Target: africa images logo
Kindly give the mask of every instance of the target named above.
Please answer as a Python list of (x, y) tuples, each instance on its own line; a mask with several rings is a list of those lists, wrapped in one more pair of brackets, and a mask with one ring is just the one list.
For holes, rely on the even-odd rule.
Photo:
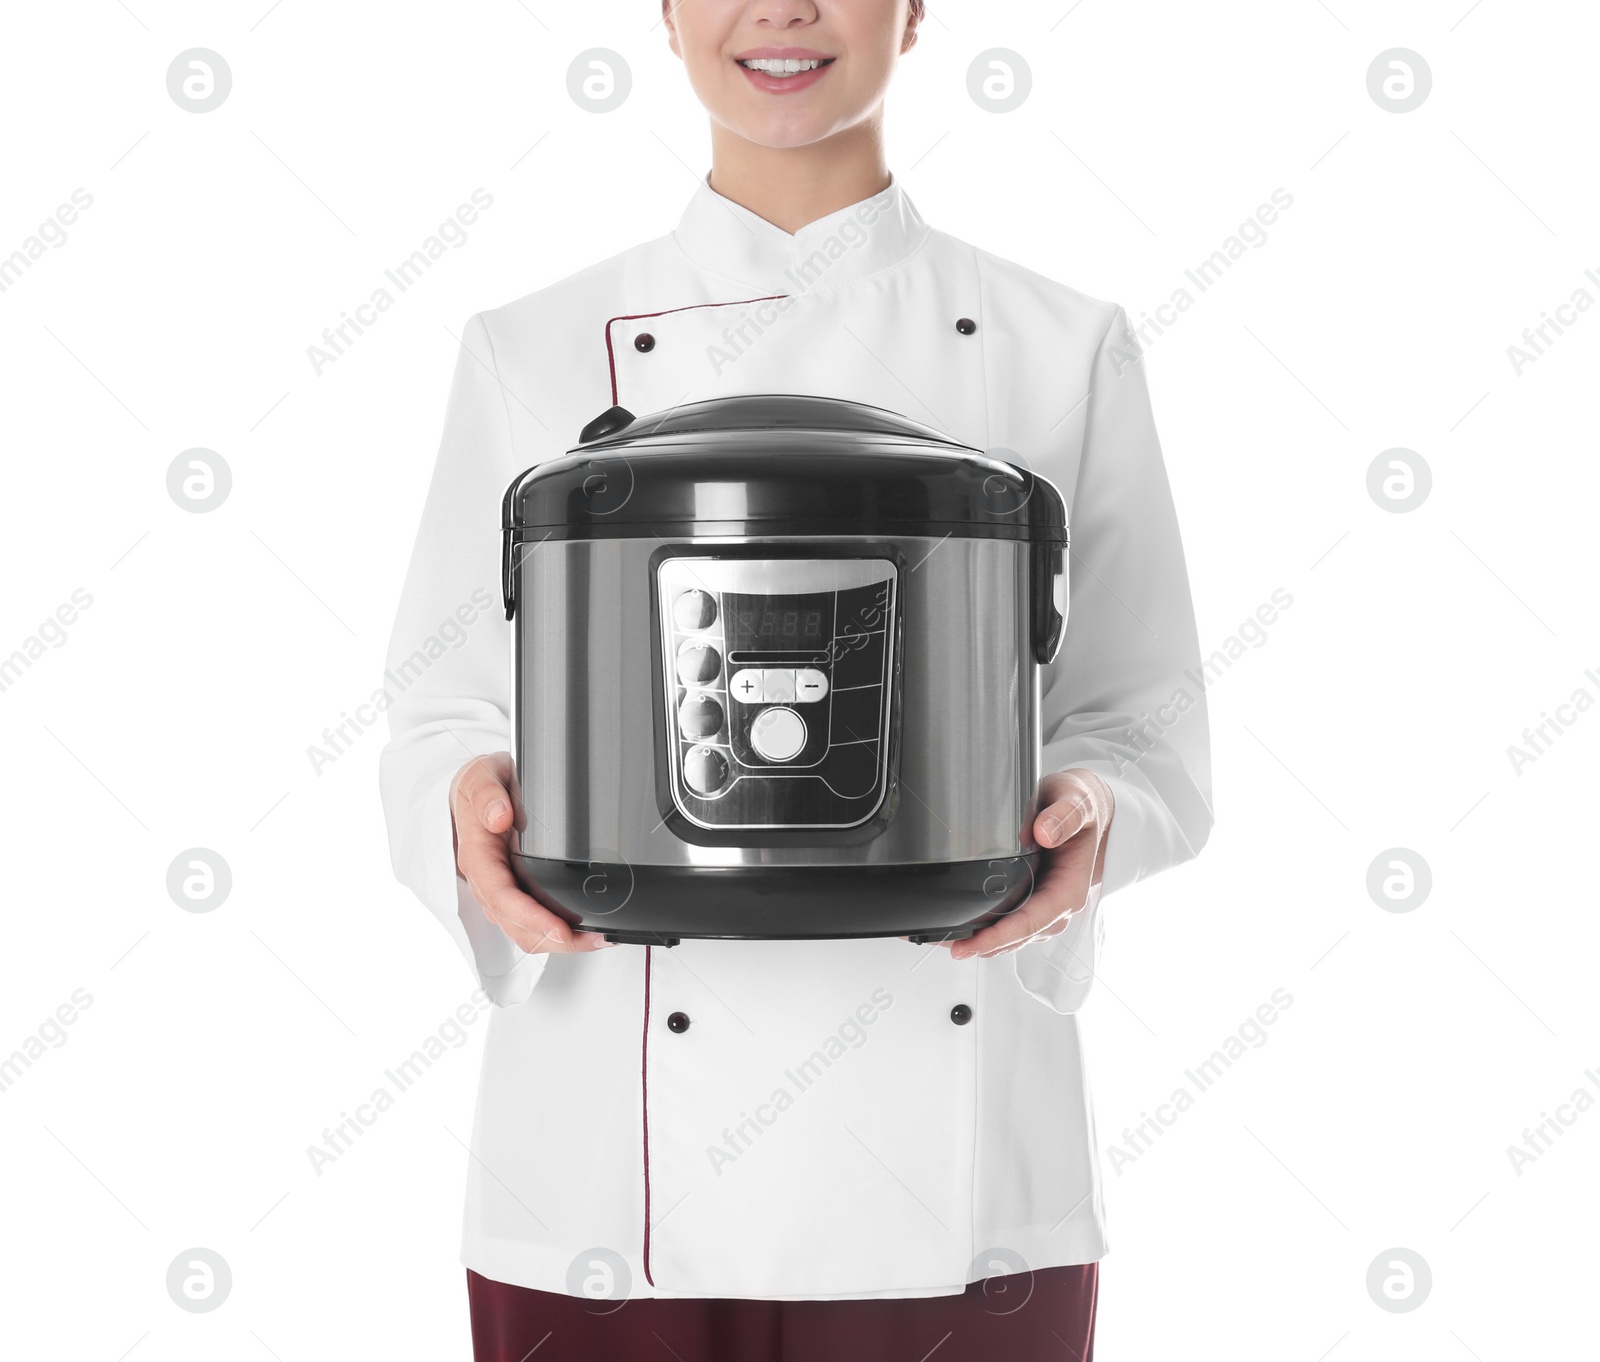
[(831, 1067), (853, 1049), (858, 1049), (870, 1039), (866, 1029), (893, 1005), (894, 999), (887, 989), (880, 987), (871, 993), (871, 1001), (860, 1005), (823, 1043), (800, 1063), (784, 1071), (788, 1084), (777, 1086), (767, 1100), (757, 1105), (754, 1114), (742, 1110), (739, 1123), (723, 1130), (723, 1145), (708, 1145), (706, 1151), (712, 1167), (719, 1177), (785, 1112), (794, 1106), (799, 1096), (816, 1084)]

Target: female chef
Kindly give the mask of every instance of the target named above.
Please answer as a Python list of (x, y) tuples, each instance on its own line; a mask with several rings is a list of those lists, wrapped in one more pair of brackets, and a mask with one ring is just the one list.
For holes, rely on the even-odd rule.
[[(1099, 1260), (1105, 1252), (1100, 1180), (1076, 1016), (1098, 957), (1101, 896), (1197, 854), (1211, 826), (1207, 717), (1184, 557), (1136, 341), (1123, 311), (929, 228), (884, 160), (884, 98), (899, 57), (914, 45), (922, 0), (666, 0), (668, 40), (711, 119), (713, 163), (672, 232), (467, 322), (440, 449), (391, 642), (390, 671), (412, 682), (394, 704), (380, 778), (397, 874), (445, 924), (493, 1004), (472, 1145), (463, 1249), (478, 1362), (655, 1357), (697, 1362), (1089, 1358)], [(572, 446), (581, 427), (615, 402), (641, 414), (704, 398), (773, 391), (812, 393), (888, 407), (1044, 473), (1067, 498), (1072, 534), (1070, 611), (1063, 650), (1043, 679), (1044, 784), (1034, 832), (1048, 866), (1028, 903), (966, 941), (920, 947), (900, 939), (747, 942), (686, 940), (677, 948), (607, 947), (520, 892), (508, 863), (512, 816), (509, 634), (497, 620), (500, 497), (515, 474)], [(464, 644), (441, 652), (424, 646), (446, 620), (466, 621)]]

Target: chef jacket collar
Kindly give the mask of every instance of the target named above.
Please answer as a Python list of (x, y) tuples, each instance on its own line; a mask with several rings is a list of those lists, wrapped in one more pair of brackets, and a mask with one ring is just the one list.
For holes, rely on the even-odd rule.
[(898, 263), (922, 247), (930, 229), (892, 175), (886, 190), (807, 224), (791, 234), (710, 188), (708, 175), (689, 202), (674, 235), (680, 247), (693, 263), (765, 292), (795, 294), (837, 287)]

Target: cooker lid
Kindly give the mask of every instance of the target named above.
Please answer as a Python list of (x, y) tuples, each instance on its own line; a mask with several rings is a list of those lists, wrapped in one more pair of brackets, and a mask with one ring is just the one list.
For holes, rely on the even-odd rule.
[(844, 400), (798, 395), (757, 395), (705, 400), (641, 418), (615, 406), (584, 428), (584, 442), (564, 456), (533, 467), (513, 480), (505, 496), (503, 525), (509, 536), (526, 530), (541, 538), (662, 537), (794, 534), (988, 537), (1066, 543), (1065, 507), (1050, 481), (960, 443), (928, 426), (884, 409)]
[(802, 427), (906, 436), (963, 449), (967, 448), (936, 429), (892, 411), (861, 403), (812, 395), (776, 394), (713, 399), (683, 404), (653, 416), (638, 418), (620, 406), (612, 407), (588, 424), (580, 434), (580, 444), (588, 448), (601, 448), (661, 434), (731, 430), (758, 430), (779, 427)]

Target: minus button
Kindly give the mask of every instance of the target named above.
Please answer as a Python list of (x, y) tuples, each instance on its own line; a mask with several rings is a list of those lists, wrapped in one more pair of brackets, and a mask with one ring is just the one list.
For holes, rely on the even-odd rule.
[(795, 698), (801, 702), (815, 702), (825, 697), (828, 692), (828, 679), (819, 669), (798, 669), (795, 674)]

